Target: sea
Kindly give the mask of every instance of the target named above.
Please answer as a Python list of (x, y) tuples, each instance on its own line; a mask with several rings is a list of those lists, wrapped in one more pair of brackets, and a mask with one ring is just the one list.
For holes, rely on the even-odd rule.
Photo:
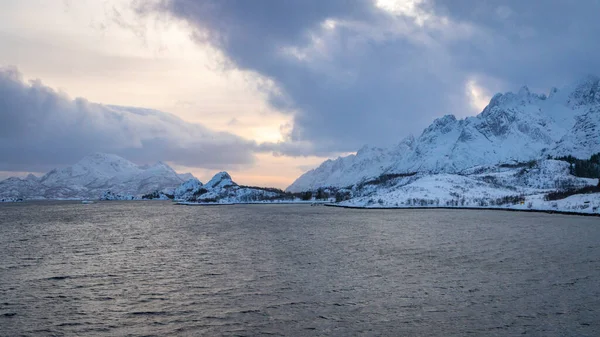
[(304, 205), (262, 205), (182, 206), (160, 201), (82, 203), (78, 202), (32, 202), (0, 204), (0, 336), (470, 336), (600, 336), (600, 218), (551, 214), (476, 210), (363, 210)]

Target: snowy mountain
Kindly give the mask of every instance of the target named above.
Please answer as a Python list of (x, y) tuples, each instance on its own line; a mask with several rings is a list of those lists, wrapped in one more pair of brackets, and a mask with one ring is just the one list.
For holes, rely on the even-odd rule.
[(237, 203), (267, 201), (278, 200), (283, 200), (292, 196), (286, 195), (282, 191), (275, 189), (241, 186), (234, 182), (231, 177), (227, 172), (219, 172), (210, 180), (205, 185), (196, 179), (189, 180), (175, 189), (175, 200), (191, 203)]
[(178, 175), (183, 181), (187, 181), (191, 179), (195, 179), (193, 175), (190, 173), (184, 173), (182, 174), (178, 174)]
[(521, 88), (518, 93), (496, 94), (485, 109), (477, 116), (458, 119), (451, 115), (438, 118), (416, 138), (409, 136), (397, 145), (386, 149), (363, 147), (357, 154), (328, 161), (298, 178), (287, 190), (293, 192), (312, 190), (322, 187), (347, 187), (386, 174), (426, 173), (431, 174), (446, 173), (455, 174), (475, 166), (484, 165), (492, 166), (504, 163), (515, 163), (555, 156), (572, 155), (579, 158), (584, 158), (600, 151), (600, 77), (589, 76), (560, 90), (553, 88), (548, 95), (531, 93), (527, 87)]
[(160, 162), (153, 165), (139, 166), (117, 155), (100, 153), (95, 153), (85, 157), (72, 166), (64, 168), (52, 170), (40, 178), (30, 175), (25, 178), (9, 178), (0, 182), (0, 198), (43, 199), (95, 199), (106, 197), (105, 199), (116, 198), (121, 195), (123, 199), (130, 199), (158, 191), (167, 194), (173, 194), (174, 189), (184, 181), (181, 176), (189, 178), (190, 174), (180, 175), (165, 163)]
[(24, 178), (12, 177), (0, 182), (0, 201), (13, 201), (19, 199), (23, 199), (23, 196), (35, 195), (40, 192), (40, 187), (39, 178), (32, 174), (30, 174)]
[(194, 196), (200, 189), (203, 185), (199, 180), (195, 178), (191, 178), (176, 188), (174, 192), (174, 200), (191, 200)]
[[(388, 207), (398, 208), (407, 207), (482, 207), (559, 211), (583, 213), (600, 213), (600, 187), (596, 187), (599, 179), (577, 177), (570, 174), (570, 166), (567, 162), (555, 160), (541, 160), (536, 162), (507, 166), (508, 165), (478, 167), (456, 174), (445, 173), (433, 174), (421, 174), (393, 179), (383, 184), (371, 185), (367, 184), (353, 190), (353, 197), (339, 204), (343, 206), (365, 207), (369, 208)], [(554, 198), (550, 196), (558, 190), (573, 191)]]

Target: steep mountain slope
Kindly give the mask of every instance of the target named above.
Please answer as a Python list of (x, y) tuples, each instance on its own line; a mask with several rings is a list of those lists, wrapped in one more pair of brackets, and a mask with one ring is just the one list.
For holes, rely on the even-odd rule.
[(365, 146), (357, 152), (357, 154), (326, 161), (317, 168), (306, 173), (297, 179), (287, 190), (293, 192), (298, 192), (330, 186), (337, 187), (345, 187), (367, 179), (378, 176), (393, 164), (396, 158), (400, 158), (406, 153), (412, 150), (414, 145), (414, 137), (409, 136), (397, 145), (389, 149), (378, 148)]
[[(570, 174), (569, 162), (555, 160), (540, 160), (540, 161), (508, 167), (504, 165), (499, 166), (481, 167), (458, 174), (443, 173), (435, 174), (422, 174), (392, 180), (376, 186), (368, 185), (360, 189), (353, 189), (353, 198), (340, 202), (342, 206), (370, 207), (484, 207), (562, 211), (585, 213), (600, 213), (600, 193), (589, 193), (597, 190), (598, 179), (576, 177)], [(557, 190), (579, 190), (587, 189), (579, 193), (565, 194), (565, 196), (554, 199), (547, 196)]]
[(183, 181), (179, 175), (169, 166), (164, 163), (160, 162), (151, 166), (146, 169), (136, 173), (126, 176), (118, 175), (112, 178), (109, 183), (113, 184), (115, 190), (121, 191), (119, 193), (130, 195), (142, 195), (154, 191), (163, 191), (169, 194), (173, 194), (173, 190)]
[(531, 93), (527, 87), (521, 88), (518, 93), (496, 94), (489, 104), (479, 115), (458, 120), (452, 114), (437, 119), (414, 140), (411, 136), (393, 148), (361, 151), (354, 155), (326, 161), (319, 167), (304, 174), (288, 187), (288, 191), (295, 192), (329, 186), (344, 187), (385, 174), (395, 174), (415, 172), (430, 173), (457, 173), (476, 165), (496, 165), (502, 163), (511, 163), (569, 154), (583, 158), (600, 151), (600, 78), (589, 76), (560, 90), (553, 88), (548, 96)]
[(31, 175), (26, 178), (10, 178), (0, 182), (0, 198), (43, 199), (76, 199), (91, 198), (96, 199), (102, 196), (108, 191), (115, 195), (130, 197), (138, 197), (156, 191), (161, 191), (169, 194), (173, 194), (174, 189), (184, 181), (179, 174), (166, 164), (161, 162), (154, 165), (139, 166), (121, 157), (112, 154), (94, 153), (84, 158), (72, 166), (60, 169), (54, 169), (38, 179)]
[(191, 200), (194, 196), (200, 189), (203, 185), (199, 180), (195, 178), (191, 178), (176, 188), (174, 192), (174, 200)]
[(175, 199), (190, 203), (229, 203), (252, 202), (276, 200), (282, 200), (288, 197), (281, 191), (273, 189), (240, 186), (232, 180), (231, 176), (226, 172), (219, 172), (209, 181), (204, 185), (197, 180), (190, 180), (184, 183), (175, 190)]

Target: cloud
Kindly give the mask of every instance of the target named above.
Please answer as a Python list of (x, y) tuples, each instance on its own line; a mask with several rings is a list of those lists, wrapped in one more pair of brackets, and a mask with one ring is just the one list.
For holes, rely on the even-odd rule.
[(477, 84), (476, 80), (472, 79), (472, 80), (468, 81), (465, 89), (467, 94), (471, 100), (471, 106), (478, 111), (482, 111), (489, 102), (491, 98), (490, 94), (488, 93), (482, 88)]
[(85, 155), (98, 151), (118, 154), (139, 163), (149, 163), (161, 160), (175, 163), (180, 165), (214, 169), (222, 169), (252, 164), (254, 160), (255, 143), (225, 132), (216, 132), (198, 124), (188, 123), (171, 114), (154, 110), (96, 104), (81, 98), (73, 99), (44, 85), (38, 80), (27, 83), (16, 68), (0, 68), (0, 159), (0, 171), (34, 171), (43, 172), (56, 167), (72, 164)]
[(275, 156), (278, 157), (286, 155), (295, 157), (315, 155), (320, 156), (326, 156), (329, 152), (323, 151), (317, 147), (311, 142), (305, 141), (282, 141), (278, 142), (264, 142), (258, 145), (257, 150), (261, 152), (271, 153)]
[(546, 89), (599, 69), (598, 44), (594, 43), (600, 31), (600, 22), (595, 16), (600, 10), (598, 1), (579, 1), (576, 6), (564, 1), (508, 1), (432, 0), (298, 0), (294, 1), (162, 0), (138, 7), (139, 14), (160, 13), (188, 22), (194, 30), (194, 38), (201, 45), (209, 45), (222, 51), (233, 67), (256, 73), (272, 81), (276, 90), (270, 91), (269, 102), (272, 106), (293, 116), (293, 125), (285, 144), (267, 144), (262, 148), (277, 147), (281, 153), (291, 155), (353, 151), (365, 143), (377, 145), (394, 143), (410, 133), (418, 133), (436, 117), (450, 112), (459, 115), (476, 114), (482, 102), (473, 103), (474, 87), (477, 98), (484, 92), (515, 90), (525, 83), (534, 88)]
[[(235, 67), (257, 73), (273, 81), (277, 90), (270, 91), (269, 101), (271, 106), (294, 115), (293, 127), (286, 144), (279, 144), (280, 153), (292, 155), (308, 154), (306, 142), (312, 143), (310, 154), (331, 154), (337, 152), (353, 151), (364, 143), (385, 144), (397, 142), (401, 135), (416, 131), (434, 116), (448, 112), (448, 106), (464, 94), (461, 88), (449, 86), (448, 82), (459, 79), (446, 69), (447, 60), (428, 56), (433, 46), (417, 44), (421, 34), (417, 25), (410, 22), (401, 22), (369, 1), (278, 1), (274, 2), (173, 0), (161, 3), (152, 9), (169, 13), (190, 23), (196, 30), (195, 36), (198, 43), (209, 44), (222, 50)], [(428, 97), (445, 91), (445, 98), (432, 102)], [(446, 78), (440, 85), (440, 72)], [(417, 117), (404, 118), (416, 113)]]
[(514, 90), (524, 84), (543, 89), (562, 84), (600, 70), (600, 59), (595, 56), (600, 50), (600, 46), (595, 42), (600, 31), (600, 25), (596, 13), (600, 12), (600, 2), (592, 0), (578, 1), (576, 5), (567, 1), (551, 0), (541, 2), (531, 1), (505, 1), (499, 0), (483, 1), (453, 0), (430, 0), (427, 5), (436, 15), (446, 17), (453, 22), (471, 25), (481, 32), (478, 37), (451, 49), (457, 60), (457, 65), (470, 72), (484, 74), (490, 78), (504, 82), (506, 89)]

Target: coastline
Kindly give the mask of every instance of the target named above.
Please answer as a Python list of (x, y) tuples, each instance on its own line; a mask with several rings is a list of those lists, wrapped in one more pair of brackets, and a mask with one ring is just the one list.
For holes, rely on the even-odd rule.
[(600, 217), (600, 213), (566, 211), (542, 209), (529, 209), (511, 208), (489, 207), (465, 207), (435, 206), (429, 207), (425, 206), (407, 207), (378, 207), (356, 206), (343, 205), (328, 203), (323, 206), (330, 207), (334, 207), (350, 209), (373, 210), (401, 210), (424, 209), (433, 209), (456, 210), (487, 210), (498, 211), (521, 212), (536, 213), (557, 214), (568, 215), (587, 216)]
[[(520, 208), (498, 207), (467, 207), (439, 206), (391, 207), (384, 206), (380, 207), (363, 206), (347, 205), (343, 205), (322, 201), (273, 202), (241, 202), (219, 203), (208, 203), (176, 202), (176, 201), (172, 204), (180, 206), (222, 206), (245, 205), (304, 205), (332, 207), (348, 209), (367, 210), (433, 210), (437, 209), (450, 210), (476, 210), (499, 211), (554, 214), (584, 216), (600, 217), (600, 213), (587, 212), (565, 211), (553, 209), (534, 209)], [(15, 202), (0, 202), (0, 204), (21, 204), (31, 202), (46, 202), (50, 203), (71, 202), (79, 202), (82, 200), (74, 199), (46, 199), (44, 200), (26, 200)], [(149, 201), (161, 201), (166, 202), (169, 200), (121, 200), (126, 202), (136, 201), (140, 202)], [(102, 203), (103, 201), (98, 200), (94, 200), (94, 203)]]
[(307, 205), (318, 205), (320, 206), (325, 205), (329, 202), (319, 201), (300, 201), (270, 202), (241, 202), (219, 203), (207, 203), (185, 202), (180, 202), (177, 201), (173, 202), (177, 205), (188, 206), (217, 206), (221, 205), (225, 206), (230, 205), (290, 205), (294, 204)]
[(600, 217), (600, 213), (584, 212), (566, 211), (547, 209), (527, 209), (502, 207), (465, 207), (435, 206), (429, 207), (425, 206), (405, 207), (377, 207), (359, 206), (343, 205), (327, 202), (256, 202), (222, 203), (200, 203), (176, 202), (175, 205), (190, 206), (221, 206), (244, 205), (310, 205), (332, 207), (348, 209), (369, 210), (421, 210), (425, 209), (430, 210), (440, 209), (449, 210), (476, 210), (499, 211), (534, 213), (570, 215), (585, 216)]

